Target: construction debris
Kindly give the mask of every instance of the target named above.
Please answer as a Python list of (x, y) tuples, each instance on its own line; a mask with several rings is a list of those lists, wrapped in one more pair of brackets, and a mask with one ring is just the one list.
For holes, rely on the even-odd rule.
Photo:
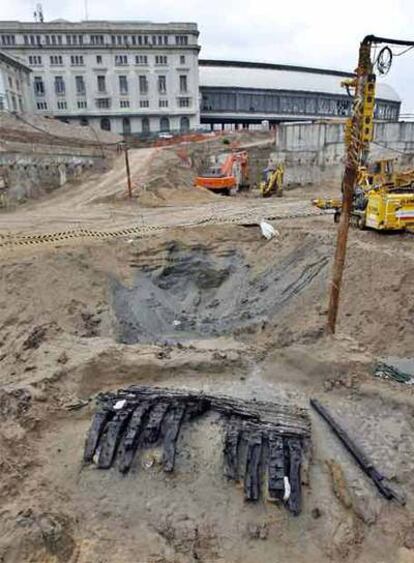
[(375, 467), (372, 462), (365, 453), (352, 439), (348, 434), (338, 423), (332, 416), (328, 410), (317, 400), (311, 398), (310, 404), (324, 419), (345, 447), (351, 454), (363, 470), (374, 483), (382, 495), (388, 500), (394, 500), (403, 506), (405, 503), (405, 496), (394, 490), (389, 484), (387, 480)]
[(225, 422), (224, 457), (224, 474), (230, 480), (243, 481), (246, 500), (257, 501), (261, 497), (263, 482), (267, 480), (268, 500), (282, 502), (290, 512), (297, 516), (300, 512), (302, 494), (301, 467), (310, 445), (310, 421), (306, 409), (274, 403), (237, 399), (221, 395), (211, 395), (193, 391), (140, 386), (135, 386), (113, 393), (102, 394), (98, 398), (99, 410), (95, 414), (87, 437), (83, 459), (87, 463), (95, 462), (100, 469), (110, 469), (117, 460), (119, 470), (126, 474), (132, 466), (137, 450), (151, 446), (163, 445), (162, 463), (164, 471), (171, 472), (174, 468), (178, 436), (183, 424), (210, 411), (221, 414)]
[(271, 240), (274, 236), (279, 236), (279, 231), (275, 230), (273, 226), (267, 222), (263, 220), (260, 222), (260, 226), (262, 234), (267, 240)]
[(414, 375), (401, 370), (396, 366), (388, 363), (382, 362), (377, 362), (374, 371), (375, 376), (386, 379), (391, 379), (399, 383), (412, 384), (414, 383)]

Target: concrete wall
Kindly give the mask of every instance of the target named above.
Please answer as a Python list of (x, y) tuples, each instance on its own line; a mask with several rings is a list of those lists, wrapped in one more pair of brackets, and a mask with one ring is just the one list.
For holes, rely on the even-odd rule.
[[(276, 129), (276, 150), (272, 155), (273, 161), (283, 161), (285, 165), (285, 184), (298, 185), (314, 184), (321, 182), (340, 182), (343, 174), (344, 166), (344, 123), (282, 123)], [(414, 162), (414, 123), (408, 122), (397, 122), (395, 123), (379, 123), (375, 124), (374, 141), (371, 146), (371, 158), (390, 157), (397, 158), (401, 166), (412, 166)], [(402, 155), (393, 151), (393, 149), (406, 153)]]
[(5, 184), (4, 193), (7, 204), (16, 201), (23, 201), (29, 198), (35, 198), (62, 186), (68, 182), (74, 181), (87, 171), (102, 171), (108, 168), (108, 161), (98, 156), (81, 156), (77, 157), (63, 156), (48, 157), (37, 155), (26, 155), (10, 152), (0, 153), (0, 176)]

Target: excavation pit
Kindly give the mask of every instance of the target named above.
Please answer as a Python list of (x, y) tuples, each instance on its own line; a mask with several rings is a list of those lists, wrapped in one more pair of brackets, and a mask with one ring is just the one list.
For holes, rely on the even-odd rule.
[(133, 282), (128, 286), (117, 280), (112, 281), (112, 303), (116, 319), (118, 340), (126, 344), (144, 342), (171, 343), (188, 339), (217, 336), (245, 330), (253, 326), (261, 326), (273, 318), (295, 298), (308, 289), (310, 285), (321, 282), (328, 262), (328, 257), (317, 241), (310, 239), (300, 243), (288, 251), (283, 252), (275, 246), (271, 260), (262, 261), (258, 265), (254, 253), (244, 254), (241, 249), (202, 245), (189, 245), (176, 241), (164, 244), (149, 252), (138, 253), (131, 265), (135, 271)]

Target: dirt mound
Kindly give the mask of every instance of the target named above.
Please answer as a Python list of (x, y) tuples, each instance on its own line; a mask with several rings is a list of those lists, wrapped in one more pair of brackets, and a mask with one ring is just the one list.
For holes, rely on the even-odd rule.
[(90, 127), (86, 127), (73, 124), (68, 124), (54, 118), (48, 118), (31, 114), (24, 114), (14, 115), (4, 112), (0, 112), (0, 129), (2, 140), (15, 141), (26, 143), (38, 142), (42, 144), (46, 144), (51, 143), (53, 138), (56, 143), (72, 143), (76, 145), (88, 144), (113, 143), (119, 143), (123, 138), (116, 134), (110, 132), (99, 130), (96, 131)]

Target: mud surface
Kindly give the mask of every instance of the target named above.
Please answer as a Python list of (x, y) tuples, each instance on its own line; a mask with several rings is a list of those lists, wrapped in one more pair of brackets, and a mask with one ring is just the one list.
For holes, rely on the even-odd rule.
[(229, 334), (247, 327), (264, 323), (279, 312), (292, 298), (301, 294), (310, 284), (315, 283), (324, 275), (328, 260), (326, 245), (320, 245), (317, 240), (310, 240), (299, 245), (280, 260), (271, 263), (259, 273), (255, 271), (254, 264), (239, 250), (230, 249), (211, 251), (207, 245), (201, 245), (190, 247), (177, 241), (172, 242), (155, 249), (150, 256), (138, 253), (132, 265), (136, 270), (132, 287), (126, 287), (115, 280), (112, 285), (113, 304), (118, 323), (119, 340), (124, 343), (172, 341), (196, 336)]
[[(218, 226), (177, 228), (178, 224), (207, 215), (257, 208), (269, 204), (246, 198), (230, 200), (192, 194), (191, 188), (174, 188), (174, 207), (144, 209), (134, 202), (123, 202), (125, 180), (121, 161), (112, 173), (69, 192), (64, 188), (49, 199), (0, 216), (0, 229), (45, 232), (83, 226), (102, 228), (145, 223), (170, 227), (147, 238), (105, 240), (94, 244), (83, 241), (18, 248), (0, 254), (0, 503), (0, 560), (6, 563), (212, 563), (406, 563), (414, 561), (414, 480), (411, 462), (414, 456), (414, 387), (374, 377), (373, 369), (378, 359), (412, 359), (414, 355), (413, 290), (414, 270), (413, 239), (404, 235), (386, 236), (351, 229), (337, 334), (328, 338), (325, 333), (327, 299), (336, 229), (330, 217), (279, 220), (275, 224), (281, 236), (266, 243), (258, 227)], [(223, 477), (223, 423), (209, 414), (185, 427), (179, 437), (175, 471), (169, 476), (160, 469), (159, 452), (149, 450), (136, 458), (130, 473), (123, 477), (116, 468), (104, 472), (82, 464), (84, 443), (98, 393), (134, 384), (162, 385), (307, 407), (312, 396), (328, 406), (386, 476), (408, 496), (405, 508), (384, 500), (316, 414), (312, 412), (312, 455), (309, 470), (304, 473), (303, 512), (296, 519), (275, 503), (245, 503), (242, 491)], [(149, 159), (164, 159), (158, 151), (131, 152), (132, 174), (144, 182)], [(324, 186), (285, 193), (281, 207), (305, 203)], [(170, 200), (169, 187), (150, 178), (166, 205)], [(177, 158), (170, 150), (161, 169), (163, 179)], [(141, 198), (156, 201), (150, 188)]]

